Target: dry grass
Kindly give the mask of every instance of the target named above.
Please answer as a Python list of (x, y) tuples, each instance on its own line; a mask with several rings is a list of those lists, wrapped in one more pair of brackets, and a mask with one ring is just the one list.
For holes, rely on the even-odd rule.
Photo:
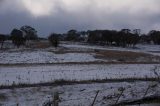
[[(0, 86), (0, 90), (7, 89), (23, 88), (29, 88), (48, 86), (54, 87), (59, 86), (68, 85), (81, 84), (85, 84), (100, 83), (110, 83), (125, 82), (129, 82), (142, 81), (146, 81), (150, 82), (153, 81), (151, 82), (157, 81), (155, 82), (159, 81), (159, 79), (152, 77), (154, 78), (139, 78), (129, 77), (127, 78), (115, 78), (111, 79), (113, 78), (109, 79), (105, 78), (106, 79), (99, 79), (83, 80), (79, 81), (75, 80), (68, 80), (62, 79), (56, 80), (52, 82), (37, 83), (33, 84), (25, 83), (10, 85), (2, 85)], [(40, 89), (34, 89), (34, 91), (39, 91), (37, 90), (43, 91)], [(5, 98), (5, 95), (2, 95), (2, 98)]]
[(111, 60), (115, 60), (125, 62), (129, 62), (127, 61), (132, 62), (156, 62), (152, 60), (158, 60), (159, 62), (160, 58), (159, 56), (154, 56), (150, 54), (142, 53), (138, 52), (124, 51), (108, 50), (105, 51), (100, 51), (95, 53), (98, 55), (94, 56), (97, 58)]
[(23, 67), (38, 66), (47, 66), (62, 65), (93, 65), (108, 64), (108, 65), (111, 64), (117, 65), (124, 64), (160, 64), (160, 62), (146, 62), (148, 61), (141, 62), (131, 61), (129, 62), (125, 61), (127, 62), (123, 61), (115, 61), (117, 62), (113, 61), (107, 62), (99, 61), (101, 62), (95, 61), (91, 62), (68, 62), (54, 63), (22, 63), (8, 64), (0, 64), (0, 67)]
[(51, 46), (49, 42), (47, 41), (34, 41), (36, 42), (31, 42), (27, 44), (27, 47), (30, 48), (39, 48), (39, 49), (43, 48), (47, 48)]
[(58, 51), (57, 51), (52, 52), (56, 54), (60, 54), (73, 53), (95, 53), (92, 51), (70, 51), (60, 50)]
[(7, 99), (8, 98), (4, 95), (6, 94), (1, 93), (0, 96), (0, 101), (3, 101)]

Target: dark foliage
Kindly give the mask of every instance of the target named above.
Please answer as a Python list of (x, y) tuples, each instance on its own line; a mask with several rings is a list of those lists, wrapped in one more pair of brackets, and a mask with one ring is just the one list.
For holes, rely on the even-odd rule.
[(68, 31), (67, 33), (66, 40), (69, 41), (79, 41), (80, 35), (77, 31), (72, 29), (73, 30)]
[(150, 36), (151, 42), (152, 40), (154, 44), (156, 44), (160, 45), (160, 31), (153, 30), (149, 32), (148, 36)]
[(13, 44), (17, 46), (18, 49), (21, 45), (25, 45), (26, 40), (24, 36), (23, 37), (23, 32), (22, 31), (17, 29), (13, 29), (11, 33), (11, 39)]
[(53, 45), (51, 46), (58, 47), (59, 43), (59, 34), (52, 33), (48, 38), (49, 42)]
[(3, 48), (3, 43), (4, 45), (5, 40), (7, 40), (8, 36), (3, 34), (0, 34), (0, 37), (1, 49)]
[(25, 25), (27, 26), (23, 26), (19, 29), (22, 30), (24, 33), (25, 31), (26, 36), (25, 34), (25, 37), (27, 41), (31, 40), (35, 40), (38, 39), (37, 32), (35, 29), (30, 26)]
[(89, 32), (88, 41), (89, 43), (93, 43), (105, 45), (112, 45), (126, 47), (132, 46), (133, 47), (137, 44), (139, 40), (139, 36), (138, 32), (134, 32), (130, 33), (132, 32), (128, 29), (122, 29), (121, 31), (109, 30), (99, 30), (91, 31)]
[(151, 42), (151, 37), (145, 34), (144, 34), (140, 36), (140, 42), (143, 43), (150, 44)]

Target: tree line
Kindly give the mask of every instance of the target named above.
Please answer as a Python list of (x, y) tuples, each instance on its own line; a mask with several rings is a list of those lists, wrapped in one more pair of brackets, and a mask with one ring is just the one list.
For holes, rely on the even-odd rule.
[(128, 29), (122, 29), (121, 31), (109, 30), (99, 30), (91, 31), (89, 32), (88, 41), (90, 43), (95, 43), (103, 45), (112, 45), (124, 47), (133, 47), (139, 42), (140, 30), (138, 29), (136, 29), (132, 31)]
[(83, 31), (79, 32), (75, 30), (71, 30), (67, 32), (68, 33), (61, 35), (63, 36), (63, 40), (68, 41), (84, 41), (88, 43), (94, 44), (105, 45), (115, 46), (126, 47), (134, 47), (137, 43), (141, 43), (154, 44), (160, 45), (160, 31), (152, 30), (147, 34), (141, 34), (141, 30), (139, 29), (129, 30), (131, 29), (123, 29), (119, 31), (115, 30), (93, 30)]
[[(153, 43), (159, 45), (160, 45), (160, 31), (155, 30), (151, 30), (148, 34), (141, 34), (141, 30), (139, 29), (129, 30), (131, 29), (123, 29), (119, 31), (115, 30), (95, 30), (81, 31), (77, 31), (73, 29), (64, 34), (61, 34), (53, 33), (49, 35), (47, 39), (51, 44), (52, 46), (57, 47), (58, 47), (59, 43), (59, 41), (76, 41), (80, 42), (81, 41), (94, 44), (105, 45), (115, 46), (126, 47), (133, 47), (138, 43)], [(30, 40), (37, 40), (38, 38), (37, 31), (33, 27), (25, 25), (26, 26), (22, 26), (20, 29), (16, 29), (16, 28), (11, 31), (10, 35), (8, 35), (0, 34), (0, 38), (1, 48), (3, 48), (4, 42), (7, 40), (11, 40), (13, 44), (19, 48), (21, 45), (25, 45)]]
[(37, 33), (37, 31), (33, 28), (29, 26), (25, 25), (26, 26), (23, 26), (19, 29), (15, 28), (11, 31), (10, 35), (0, 34), (0, 36), (1, 50), (3, 47), (3, 45), (6, 40), (11, 40), (14, 45), (17, 46), (18, 49), (21, 45), (25, 45), (29, 40), (36, 40), (38, 38)]
[[(37, 34), (37, 33), (36, 29), (30, 26), (26, 25), (24, 26), (23, 26), (19, 29), (15, 28), (11, 31), (10, 35), (0, 34), (0, 38), (1, 48), (2, 50), (5, 41), (7, 40), (11, 40), (14, 45), (18, 48), (23, 45), (26, 45), (30, 40), (35, 41), (39, 39), (40, 39)], [(53, 34), (49, 35), (48, 39), (51, 44), (56, 47), (58, 46), (59, 42), (59, 38), (60, 34), (51, 33)]]

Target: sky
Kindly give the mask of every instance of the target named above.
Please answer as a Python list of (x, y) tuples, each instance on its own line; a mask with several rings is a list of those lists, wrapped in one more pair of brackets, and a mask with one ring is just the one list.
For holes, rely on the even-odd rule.
[(104, 29), (108, 29), (119, 30), (124, 28), (135, 29), (142, 29), (142, 32), (146, 33), (151, 30), (155, 29), (156, 30), (160, 30), (160, 0), (0, 0), (0, 33), (9, 34), (14, 28), (18, 28), (18, 29), (22, 26), (27, 25), (31, 26), (37, 30), (39, 36), (47, 36), (51, 33), (64, 33), (71, 29), (75, 29), (79, 31), (86, 30)]

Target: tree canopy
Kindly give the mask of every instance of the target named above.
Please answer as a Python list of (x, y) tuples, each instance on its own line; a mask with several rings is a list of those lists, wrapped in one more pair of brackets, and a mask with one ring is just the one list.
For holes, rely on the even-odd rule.
[(36, 40), (38, 38), (37, 33), (37, 31), (33, 28), (30, 26), (24, 25), (26, 26), (23, 26), (19, 29), (23, 31), (24, 31), (26, 35), (25, 36), (26, 40)]
[(26, 40), (24, 36), (23, 37), (23, 32), (22, 31), (17, 29), (13, 29), (11, 33), (11, 39), (13, 44), (15, 45), (19, 48), (21, 45), (25, 45)]

